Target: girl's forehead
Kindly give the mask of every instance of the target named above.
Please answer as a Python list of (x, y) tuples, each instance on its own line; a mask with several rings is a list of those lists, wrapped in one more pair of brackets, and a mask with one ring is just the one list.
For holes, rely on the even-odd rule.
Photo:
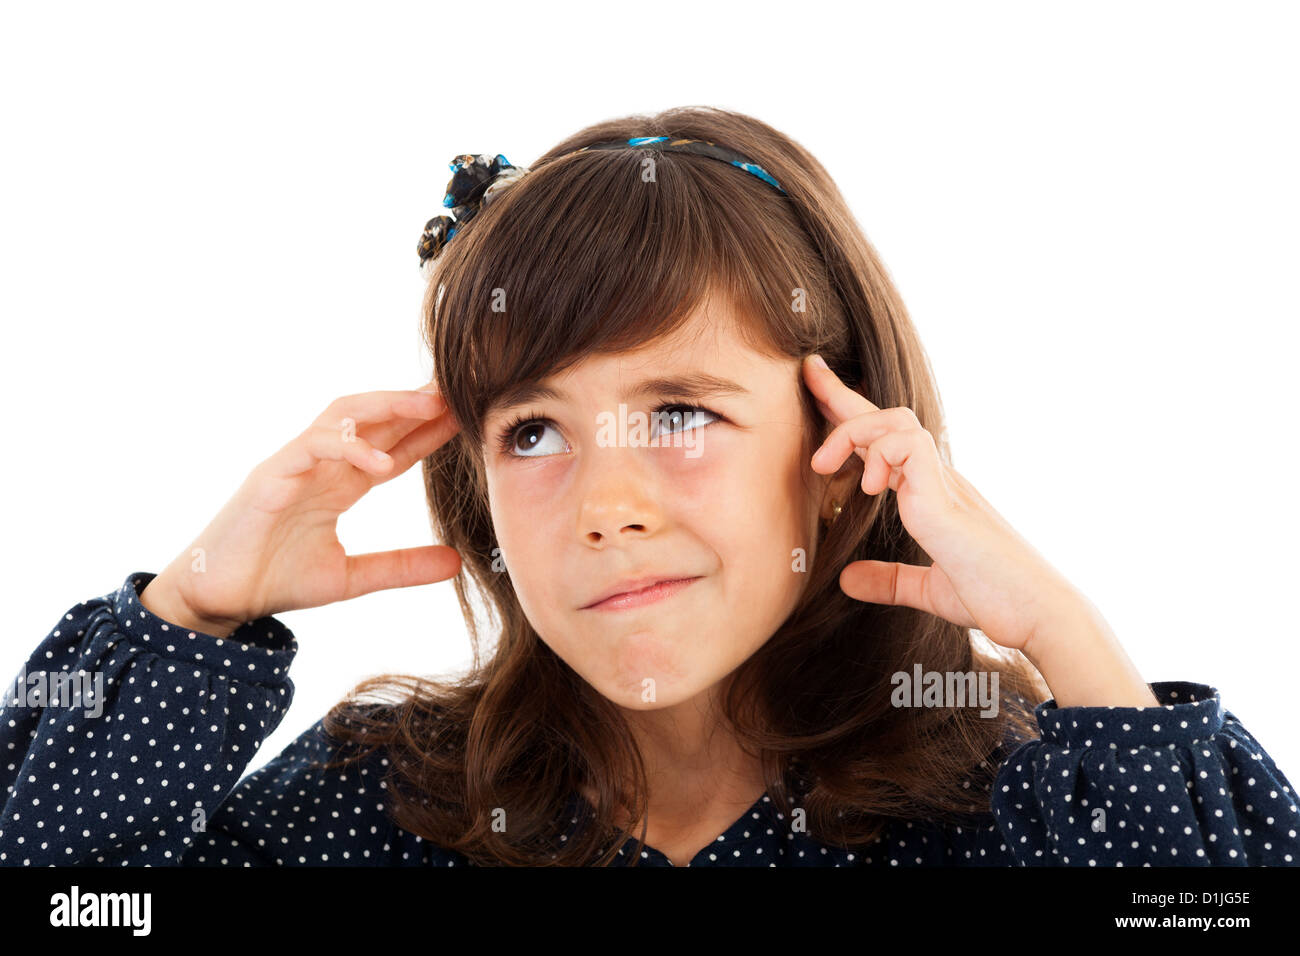
[[(718, 385), (722, 379), (744, 377), (780, 361), (779, 357), (756, 352), (742, 336), (738, 318), (721, 310), (716, 302), (709, 307), (698, 308), (678, 327), (641, 344), (623, 350), (595, 352), (571, 359), (563, 368), (542, 377), (549, 383), (562, 383), (579, 379), (623, 379), (631, 382), (645, 378), (687, 376), (698, 379), (700, 385)], [(719, 381), (708, 382), (711, 377)]]
[(485, 417), (531, 402), (576, 400), (586, 394), (598, 394), (601, 401), (612, 395), (646, 398), (661, 394), (702, 397), (730, 394), (745, 397), (773, 386), (773, 377), (797, 368), (798, 358), (756, 350), (744, 334), (743, 319), (723, 296), (708, 295), (672, 329), (640, 343), (625, 348), (570, 354), (549, 370), (501, 385), (490, 397)]
[(741, 318), (724, 300), (711, 297), (690, 313), (686, 319), (675, 328), (642, 343), (620, 351), (597, 353), (582, 357), (580, 364), (591, 360), (612, 359), (622, 364), (661, 363), (675, 361), (698, 363), (702, 361), (722, 362), (722, 356), (753, 352), (742, 333)]

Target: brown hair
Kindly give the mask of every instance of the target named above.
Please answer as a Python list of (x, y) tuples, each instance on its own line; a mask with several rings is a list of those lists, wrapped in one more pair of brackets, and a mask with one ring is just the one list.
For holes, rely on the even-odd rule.
[[(758, 350), (797, 358), (818, 351), (841, 377), (880, 407), (908, 406), (936, 440), (942, 459), (951, 462), (939, 396), (924, 349), (888, 274), (823, 166), (801, 145), (756, 118), (718, 108), (684, 107), (596, 123), (557, 144), (463, 228), (435, 261), (424, 304), (425, 334), (441, 390), (462, 430), (422, 464), (436, 538), (463, 556), (454, 584), (475, 653), (469, 673), (440, 681), (391, 674), (363, 681), (325, 717), (325, 730), (352, 750), (345, 763), (385, 747), (391, 818), (402, 828), (480, 864), (608, 865), (630, 834), (617, 821), (645, 817), (646, 773), (624, 715), (557, 656), (532, 628), (496, 555), (481, 454), (483, 416), (496, 395), (514, 384), (546, 378), (591, 355), (634, 348), (678, 328), (708, 294), (723, 294), (743, 317), (744, 340)], [(981, 651), (970, 630), (914, 609), (864, 603), (845, 596), (837, 581), (845, 565), (865, 557), (921, 565), (933, 563), (902, 526), (893, 494), (851, 494), (838, 518), (823, 532), (798, 605), (772, 637), (731, 675), (722, 703), (735, 738), (761, 761), (774, 803), (804, 808), (809, 832), (828, 845), (864, 846), (893, 819), (954, 819), (987, 812), (1001, 745), (1037, 736), (1031, 711), (1046, 689), (1022, 655)], [(916, 665), (937, 672), (997, 671), (1001, 698), (995, 718), (981, 717), (977, 708), (892, 707), (890, 675)], [(573, 153), (584, 145), (617, 138), (658, 135), (708, 140), (742, 152), (773, 175), (789, 195), (713, 159), (641, 148)], [(579, 832), (559, 843), (567, 799), (582, 785), (598, 795)], [(807, 427), (805, 458), (829, 429), (806, 387), (800, 387)], [(496, 648), (484, 661), (470, 584), (484, 597)], [(508, 833), (493, 831), (493, 808), (509, 809)], [(643, 184), (645, 158), (653, 157), (653, 188)], [(795, 290), (803, 290), (804, 311), (790, 308)], [(507, 289), (508, 309), (492, 308)]]

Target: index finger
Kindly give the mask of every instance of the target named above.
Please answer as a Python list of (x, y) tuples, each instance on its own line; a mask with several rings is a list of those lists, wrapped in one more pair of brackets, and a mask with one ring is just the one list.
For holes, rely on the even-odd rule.
[(391, 476), (385, 476), (384, 481), (403, 472), (417, 462), (431, 454), (447, 442), (460, 431), (460, 424), (449, 411), (437, 418), (421, 425), (408, 434), (394, 447), (387, 452), (395, 463)]
[(343, 396), (332, 402), (314, 423), (332, 428), (344, 416), (359, 424), (368, 424), (385, 421), (397, 415), (411, 416), (407, 413), (416, 413), (417, 418), (443, 413), (447, 407), (444, 398), (426, 385), (420, 389), (406, 390), (382, 390)]
[(824, 364), (824, 360), (814, 353), (803, 360), (802, 367), (804, 378), (819, 407), (833, 425), (870, 411), (879, 411), (878, 407), (862, 395), (850, 388), (831, 370)]

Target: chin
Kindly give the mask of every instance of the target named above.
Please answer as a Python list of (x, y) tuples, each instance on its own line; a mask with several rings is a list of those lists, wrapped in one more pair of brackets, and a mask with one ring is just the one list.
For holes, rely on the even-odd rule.
[(689, 687), (674, 683), (670, 688), (661, 680), (655, 685), (655, 696), (653, 700), (646, 700), (646, 692), (639, 683), (634, 686), (623, 685), (616, 688), (597, 688), (607, 699), (626, 710), (642, 712), (649, 712), (671, 707), (690, 699), (700, 692), (703, 688)]
[(686, 685), (694, 685), (705, 668), (697, 649), (691, 649), (689, 635), (664, 634), (654, 630), (640, 630), (635, 633), (617, 636), (608, 651), (611, 656), (612, 672), (607, 683), (615, 689), (620, 697), (640, 699), (648, 693), (646, 681), (652, 680), (656, 701), (646, 701), (651, 710), (669, 696), (684, 698)]

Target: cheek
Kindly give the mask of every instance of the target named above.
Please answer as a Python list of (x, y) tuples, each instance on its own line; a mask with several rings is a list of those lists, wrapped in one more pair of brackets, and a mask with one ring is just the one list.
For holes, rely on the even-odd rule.
[(557, 571), (554, 561), (557, 533), (552, 524), (561, 519), (557, 479), (560, 469), (532, 462), (512, 463), (488, 470), (487, 481), (495, 547), (499, 549), (494, 556), (509, 574), (514, 591), (524, 613), (541, 633), (555, 631), (552, 617), (566, 608), (572, 597), (563, 593), (563, 577)]
[(803, 461), (801, 444), (782, 429), (754, 429), (750, 433), (721, 432), (704, 443), (702, 454), (696, 458), (685, 458), (680, 451), (666, 461), (665, 473), (671, 478), (672, 490), (693, 502), (703, 502), (703, 507), (711, 513), (719, 509), (745, 515), (746, 525), (765, 525), (769, 528), (802, 518), (809, 495), (805, 473), (812, 474), (811, 467)]
[(563, 600), (549, 592), (556, 584), (552, 576), (538, 572), (551, 566), (545, 553), (555, 540), (555, 530), (547, 525), (558, 518), (553, 480), (547, 481), (547, 469), (528, 463), (522, 466), (495, 467), (486, 473), (493, 532), (494, 565), (507, 571), (518, 599), (530, 619), (539, 622), (553, 602)]
[(699, 438), (695, 450), (672, 448), (650, 449), (656, 467), (677, 499), (676, 504), (697, 505), (711, 498), (717, 498), (720, 492), (735, 485), (736, 478), (744, 463), (745, 454), (743, 443), (736, 440), (737, 436), (728, 433)]
[(714, 550), (729, 570), (724, 580), (728, 600), (758, 588), (780, 595), (797, 589), (802, 580), (792, 577), (792, 566), (805, 566), (815, 544), (816, 512), (814, 497), (809, 488), (810, 466), (804, 468), (800, 438), (779, 429), (756, 429), (747, 433), (731, 432), (717, 436), (697, 459), (687, 459), (678, 454), (666, 460), (662, 472), (665, 488), (674, 498), (671, 511)]
[(720, 426), (698, 441), (697, 455), (691, 456), (684, 449), (670, 448), (647, 450), (653, 457), (653, 474), (658, 483), (661, 513), (718, 552), (727, 551), (734, 558), (737, 549), (748, 547), (748, 541), (766, 522), (772, 499), (780, 490), (779, 481), (774, 487), (773, 461), (769, 459), (754, 435)]
[(732, 598), (740, 591), (752, 596), (755, 591), (765, 592), (775, 600), (786, 600), (801, 588), (804, 577), (794, 572), (808, 566), (816, 541), (816, 500), (810, 488), (811, 467), (804, 464), (800, 438), (777, 428), (744, 436), (745, 440), (721, 451), (711, 466), (713, 473), (700, 473), (704, 483), (695, 490), (702, 504), (701, 522), (718, 531), (712, 538), (725, 552), (723, 559), (732, 571), (727, 582)]
[(487, 472), (487, 483), (493, 523), (498, 539), (513, 546), (527, 547), (528, 542), (539, 537), (536, 533), (528, 534), (528, 530), (555, 518), (559, 511), (557, 504), (560, 498), (563, 469), (556, 467), (554, 463), (538, 461), (512, 462), (490, 468)]

